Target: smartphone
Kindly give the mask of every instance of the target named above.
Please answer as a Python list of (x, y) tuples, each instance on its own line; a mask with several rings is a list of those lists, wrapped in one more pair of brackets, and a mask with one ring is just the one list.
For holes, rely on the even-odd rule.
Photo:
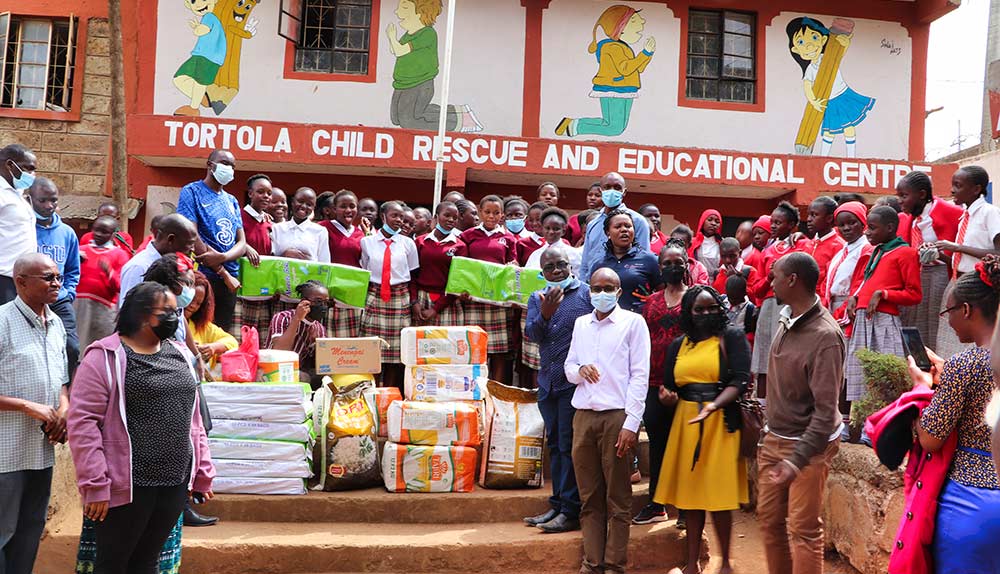
[(927, 353), (918, 329), (910, 327), (904, 327), (902, 330), (903, 340), (908, 354), (912, 356), (916, 364), (922, 371), (929, 372), (931, 371), (932, 364)]

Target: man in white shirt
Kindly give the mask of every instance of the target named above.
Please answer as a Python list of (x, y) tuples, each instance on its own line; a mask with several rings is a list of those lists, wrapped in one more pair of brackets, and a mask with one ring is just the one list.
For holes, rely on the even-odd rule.
[(627, 560), (631, 504), (631, 459), (644, 409), (648, 385), (650, 342), (648, 327), (641, 316), (620, 308), (617, 303), (621, 293), (620, 277), (611, 269), (600, 268), (590, 278), (590, 297), (596, 311), (576, 319), (571, 344), (564, 367), (567, 380), (576, 386), (572, 402), (574, 409), (572, 457), (582, 504), (580, 519), (584, 541), (582, 573), (624, 572)]
[(24, 254), (37, 251), (36, 240), (36, 226), (33, 210), (23, 194), (34, 182), (36, 166), (36, 157), (29, 149), (19, 144), (10, 144), (0, 150), (0, 230), (0, 305), (15, 300), (16, 290), (13, 278), (13, 266), (18, 257)]

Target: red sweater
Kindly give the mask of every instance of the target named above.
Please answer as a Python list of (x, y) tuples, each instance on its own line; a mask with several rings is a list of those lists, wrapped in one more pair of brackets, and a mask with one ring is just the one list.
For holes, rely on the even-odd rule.
[[(725, 266), (720, 266), (719, 271), (712, 286), (719, 294), (726, 294), (726, 283), (728, 279), (727, 271)], [(749, 286), (756, 284), (759, 273), (756, 269), (748, 265), (744, 261), (744, 270), (748, 269), (750, 273), (746, 276), (748, 288), (748, 297), (755, 306), (759, 305), (754, 296), (749, 293)]]
[[(874, 292), (881, 290), (884, 294), (876, 309), (879, 312), (898, 316), (900, 306), (912, 306), (921, 302), (922, 296), (920, 265), (917, 250), (911, 247), (904, 246), (885, 253), (879, 261), (872, 275), (864, 282), (858, 295), (857, 309), (863, 309), (867, 307)], [(872, 258), (877, 255), (873, 251)]]
[(415, 287), (428, 292), (433, 300), (438, 297), (434, 302), (435, 311), (439, 313), (450, 305), (456, 298), (451, 295), (443, 296), (448, 279), (452, 257), (459, 256), (468, 257), (468, 247), (459, 238), (453, 241), (441, 242), (429, 238), (431, 234), (426, 234), (417, 238), (416, 242), (420, 266), (415, 282)]
[[(90, 299), (111, 307), (115, 306), (119, 294), (121, 270), (130, 258), (128, 252), (120, 247), (104, 248), (96, 247), (89, 242), (81, 245), (80, 250), (81, 257), (80, 278), (77, 288), (77, 297), (81, 299)], [(101, 262), (105, 263), (111, 273), (102, 268)]]
[[(127, 254), (131, 254), (131, 250), (133, 247), (133, 239), (128, 232), (117, 232), (113, 237), (112, 241), (116, 245), (123, 248)], [(92, 242), (93, 236), (92, 232), (87, 231), (80, 239), (80, 246), (88, 245)], [(119, 235), (126, 240), (124, 242), (119, 239), (118, 236)]]
[(752, 289), (752, 296), (762, 303), (766, 299), (774, 296), (769, 275), (774, 263), (783, 256), (794, 251), (811, 253), (813, 241), (806, 239), (801, 239), (794, 246), (790, 246), (787, 240), (780, 239), (767, 246), (761, 254), (756, 285)]
[(517, 261), (520, 266), (524, 267), (529, 257), (536, 251), (546, 244), (546, 239), (539, 237), (537, 241), (532, 237), (528, 236), (519, 239), (515, 248)]
[(328, 242), (331, 259), (331, 263), (360, 267), (361, 247), (361, 240), (366, 236), (359, 226), (355, 225), (350, 236), (345, 236), (338, 226), (331, 221), (325, 220), (318, 223), (327, 229), (329, 241)]
[(837, 231), (833, 230), (827, 234), (825, 238), (813, 239), (813, 248), (811, 254), (818, 264), (819, 270), (819, 282), (817, 285), (817, 292), (821, 299), (826, 300), (826, 277), (829, 270), (829, 266), (831, 261), (836, 254), (843, 249), (846, 244)]
[(270, 233), (272, 225), (271, 221), (265, 220), (263, 223), (258, 221), (244, 209), (240, 211), (247, 245), (253, 248), (261, 255), (270, 255), (272, 250), (271, 239)]
[(660, 231), (655, 231), (651, 237), (650, 248), (654, 255), (658, 257), (660, 252), (665, 245), (669, 238)]
[(464, 231), (460, 236), (460, 240), (468, 246), (468, 257), (482, 261), (500, 264), (505, 264), (516, 261), (516, 248), (517, 240), (513, 234), (505, 230), (495, 232), (491, 235), (487, 234), (481, 227), (477, 226)]

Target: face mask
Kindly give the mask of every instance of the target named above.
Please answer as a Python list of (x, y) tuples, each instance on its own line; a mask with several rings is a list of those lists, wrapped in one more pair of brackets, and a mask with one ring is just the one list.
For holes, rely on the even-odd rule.
[(213, 175), (217, 182), (222, 185), (226, 185), (234, 179), (234, 168), (228, 165), (216, 163), (213, 171)]
[(181, 294), (177, 296), (177, 304), (179, 308), (186, 308), (193, 300), (195, 296), (195, 290), (191, 287), (187, 286), (183, 286)]
[(179, 323), (179, 319), (177, 315), (172, 313), (163, 313), (157, 316), (160, 323), (152, 328), (153, 333), (162, 341), (174, 337), (178, 328)]
[(597, 311), (604, 313), (609, 313), (616, 307), (618, 300), (618, 293), (617, 291), (613, 293), (608, 293), (604, 292), (596, 293), (591, 292), (590, 296), (592, 304)]
[(36, 220), (41, 221), (46, 221), (48, 220), (53, 217), (51, 215), (47, 217), (40, 214), (38, 212), (34, 212), (34, 213)]
[(550, 281), (546, 280), (546, 283), (549, 288), (553, 288), (558, 287), (564, 290), (572, 284), (573, 278), (572, 276), (568, 276), (568, 277), (561, 281)]
[(450, 234), (451, 232), (442, 227), (440, 224), (436, 224), (436, 229), (442, 234), (446, 236)]
[(622, 203), (624, 192), (613, 189), (602, 190), (602, 200), (605, 206), (613, 209), (617, 207)]
[(670, 285), (678, 285), (684, 282), (686, 271), (683, 267), (675, 265), (662, 268), (661, 277), (663, 282)]
[(717, 333), (724, 329), (728, 322), (727, 316), (723, 313), (710, 313), (702, 315), (696, 315), (692, 317), (692, 321), (695, 328), (699, 333)]
[(324, 303), (312, 303), (310, 306), (310, 310), (307, 317), (311, 320), (316, 321), (324, 319), (326, 317), (328, 310), (328, 304)]
[(506, 220), (505, 225), (509, 231), (515, 234), (519, 234), (524, 229), (525, 225), (525, 219), (522, 218), (518, 219), (512, 219)]
[(384, 223), (381, 229), (385, 234), (386, 236), (391, 237), (397, 235), (399, 232), (399, 230), (393, 228), (386, 223)]
[(26, 172), (19, 167), (15, 162), (11, 161), (10, 164), (16, 167), (20, 173), (19, 177), (14, 178), (12, 169), (10, 173), (13, 180), (12, 185), (14, 189), (23, 191), (31, 187), (35, 180), (35, 174)]

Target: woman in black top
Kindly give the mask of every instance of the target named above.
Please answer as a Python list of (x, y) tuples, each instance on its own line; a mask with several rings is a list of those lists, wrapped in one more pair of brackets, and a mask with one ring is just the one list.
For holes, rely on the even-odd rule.
[[(647, 250), (642, 249), (636, 241), (632, 218), (628, 211), (615, 210), (604, 220), (604, 231), (608, 238), (606, 246), (606, 256), (593, 267), (592, 272), (605, 267), (614, 270), (620, 278), (622, 294), (618, 304), (624, 309), (641, 314), (647, 297), (661, 287), (661, 275), (657, 257)], [(586, 282), (590, 278), (581, 278)]]

